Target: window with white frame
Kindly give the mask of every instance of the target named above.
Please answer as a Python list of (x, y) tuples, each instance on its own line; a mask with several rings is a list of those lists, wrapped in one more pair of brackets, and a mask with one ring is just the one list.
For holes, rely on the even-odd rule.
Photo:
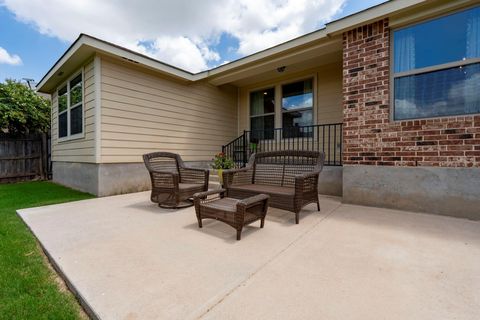
[(304, 126), (311, 126), (313, 123), (313, 79), (308, 79), (287, 84), (282, 85), (282, 125), (284, 129), (283, 134), (284, 138), (309, 136), (314, 132), (309, 128)]
[(275, 119), (275, 88), (269, 88), (263, 90), (255, 91), (250, 93), (250, 126), (252, 138), (259, 139), (271, 139), (274, 137)]
[(72, 78), (63, 86), (58, 89), (58, 134), (59, 138), (75, 137), (83, 134), (83, 88), (82, 73), (79, 73)]
[(480, 7), (474, 7), (466, 10), (444, 16), (397, 30), (393, 32), (393, 86), (394, 120), (399, 120), (480, 113)]

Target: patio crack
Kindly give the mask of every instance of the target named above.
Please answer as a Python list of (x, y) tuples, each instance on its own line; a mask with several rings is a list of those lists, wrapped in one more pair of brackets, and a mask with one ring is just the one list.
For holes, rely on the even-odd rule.
[(196, 318), (200, 320), (205, 316), (211, 311), (219, 305), (227, 298), (234, 293), (237, 289), (241, 287), (262, 270), (268, 265), (275, 260), (295, 244), (312, 232), (317, 226), (328, 218), (333, 215), (336, 210), (344, 204), (340, 203), (336, 206), (310, 228), (289, 243), (282, 249), (254, 271), (245, 279), (235, 286), (230, 290), (222, 297)]

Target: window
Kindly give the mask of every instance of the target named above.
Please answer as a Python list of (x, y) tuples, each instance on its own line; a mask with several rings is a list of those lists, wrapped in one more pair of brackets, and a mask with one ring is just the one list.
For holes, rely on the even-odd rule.
[(398, 30), (393, 33), (393, 59), (394, 119), (399, 120), (480, 113), (480, 6)]
[(67, 107), (68, 104), (67, 99), (67, 86), (64, 86), (64, 87), (58, 90), (58, 123), (59, 137), (62, 138), (62, 137), (66, 137), (68, 133), (67, 132)]
[(59, 138), (74, 137), (83, 134), (83, 89), (82, 74), (80, 73), (67, 82), (65, 85), (58, 90), (58, 132)]
[(275, 119), (275, 91), (273, 87), (265, 90), (256, 91), (250, 93), (250, 125), (252, 138), (257, 139), (273, 139), (274, 135)]
[(313, 79), (308, 79), (308, 80), (282, 85), (282, 118), (283, 134), (284, 138), (310, 136), (313, 132), (310, 127), (304, 128), (306, 126), (311, 126), (313, 123)]

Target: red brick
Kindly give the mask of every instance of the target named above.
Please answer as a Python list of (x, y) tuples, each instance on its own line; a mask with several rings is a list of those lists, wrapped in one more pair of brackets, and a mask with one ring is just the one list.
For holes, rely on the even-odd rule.
[(462, 150), (466, 151), (471, 150), (473, 149), (472, 145), (448, 145), (447, 148), (447, 150), (453, 150), (451, 151), (458, 150)]
[(416, 154), (416, 152), (414, 151), (399, 151), (401, 152), (396, 152), (395, 155), (398, 156), (415, 156)]
[(462, 167), (469, 166), (480, 167), (480, 116), (464, 116), (411, 120), (396, 122), (390, 121), (390, 51), (390, 34), (388, 18), (352, 30), (343, 34), (344, 60), (343, 82), (344, 128), (344, 163), (351, 164), (394, 166), (431, 166)]
[(442, 140), (438, 142), (440, 143), (438, 144), (443, 145), (448, 145), (463, 144), (463, 140)]
[(480, 147), (480, 139), (468, 139), (470, 140), (465, 140), (464, 143), (470, 145), (479, 145)]
[(437, 151), (418, 151), (417, 154), (419, 156), (438, 156), (439, 152)]
[(434, 162), (447, 161), (447, 157), (424, 157), (423, 161), (430, 161)]
[(465, 156), (465, 152), (463, 151), (440, 151), (440, 156)]

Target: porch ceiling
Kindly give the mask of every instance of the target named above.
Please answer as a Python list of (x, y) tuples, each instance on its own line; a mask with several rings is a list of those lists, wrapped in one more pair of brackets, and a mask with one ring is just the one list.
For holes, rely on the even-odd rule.
[[(247, 66), (242, 67), (238, 70), (219, 77), (212, 77), (209, 82), (214, 85), (232, 84), (240, 87), (259, 82), (266, 81), (290, 74), (294, 74), (299, 72), (342, 61), (342, 44), (340, 36), (326, 42), (306, 48), (300, 49), (281, 56), (271, 58), (267, 60)], [(276, 70), (282, 66), (286, 67), (285, 71), (280, 73)]]

